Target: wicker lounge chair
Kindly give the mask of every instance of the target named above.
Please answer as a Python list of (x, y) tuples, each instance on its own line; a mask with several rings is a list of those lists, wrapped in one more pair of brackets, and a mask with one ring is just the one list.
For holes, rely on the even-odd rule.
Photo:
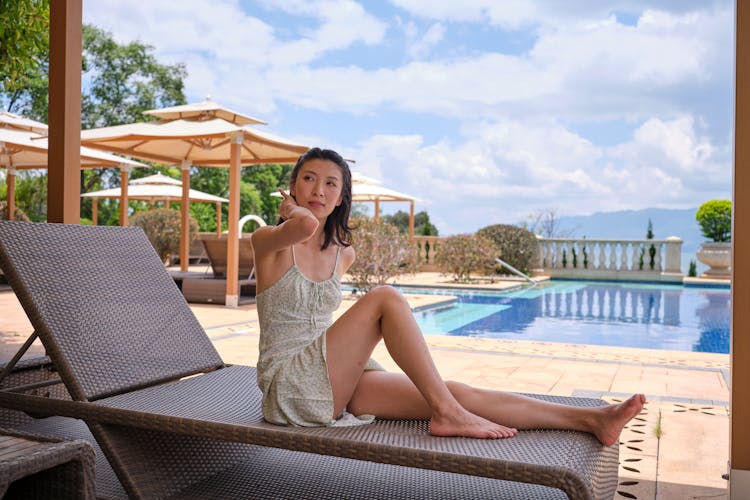
[[(378, 421), (372, 425), (352, 428), (296, 428), (275, 426), (262, 421), (255, 371), (253, 367), (225, 365), (140, 229), (0, 222), (0, 264), (73, 400), (47, 398), (19, 392), (0, 392), (0, 406), (36, 414), (70, 417), (85, 421), (128, 494), (134, 498), (185, 496), (186, 492), (221, 492), (226, 496), (263, 496), (259, 491), (294, 482), (304, 498), (308, 487), (326, 497), (340, 497), (342, 487), (354, 497), (366, 497), (345, 487), (373, 489), (372, 477), (407, 485), (417, 480), (421, 492), (430, 480), (448, 481), (458, 497), (465, 488), (478, 488), (496, 497), (535, 497), (612, 498), (617, 485), (618, 444), (605, 448), (591, 435), (569, 431), (526, 431), (511, 439), (494, 441), (429, 436), (426, 421)], [(604, 404), (598, 399), (536, 396), (549, 400), (587, 406)]]

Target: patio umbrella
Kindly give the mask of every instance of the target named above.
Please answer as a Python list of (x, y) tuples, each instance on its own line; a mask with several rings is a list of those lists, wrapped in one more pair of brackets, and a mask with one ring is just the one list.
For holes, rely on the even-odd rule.
[(353, 182), (352, 187), (352, 201), (359, 202), (374, 202), (375, 206), (374, 215), (375, 222), (379, 222), (379, 206), (381, 201), (402, 201), (409, 202), (410, 207), (409, 216), (409, 237), (414, 238), (414, 204), (417, 198), (376, 184), (357, 182)]
[[(153, 202), (161, 201), (168, 202), (182, 200), (182, 182), (176, 179), (159, 174), (130, 181), (128, 188), (128, 195), (129, 199)], [(188, 194), (190, 202), (211, 202), (216, 204), (217, 235), (221, 233), (221, 204), (230, 200), (190, 188)], [(120, 198), (122, 189), (118, 187), (81, 194), (81, 197), (92, 198), (93, 203), (92, 210), (92, 218), (93, 224), (97, 224), (97, 203), (99, 198)]]
[(189, 166), (230, 167), (229, 195), (229, 232), (226, 304), (235, 307), (238, 302), (238, 287), (237, 276), (239, 244), (238, 239), (240, 166), (268, 163), (293, 163), (308, 147), (250, 127), (251, 124), (264, 124), (260, 120), (240, 114), (208, 100), (200, 103), (148, 111), (148, 115), (158, 117), (159, 121), (138, 123), (81, 131), (81, 144), (146, 160), (181, 165), (183, 185), (182, 205), (181, 270), (187, 270), (189, 247), (188, 205), (189, 201)]
[[(46, 137), (40, 134), (46, 132), (46, 125), (5, 112), (1, 112), (0, 117), (0, 168), (7, 169), (7, 191), (8, 219), (12, 220), (14, 211), (15, 193), (15, 177), (18, 170), (25, 170), (47, 168), (48, 158), (48, 142)], [(148, 165), (115, 155), (81, 146), (81, 168), (110, 167), (118, 167), (122, 170), (134, 167), (147, 167)]]

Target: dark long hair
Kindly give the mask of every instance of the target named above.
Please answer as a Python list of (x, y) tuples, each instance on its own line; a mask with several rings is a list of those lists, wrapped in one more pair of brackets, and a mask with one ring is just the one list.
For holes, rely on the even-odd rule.
[[(325, 239), (320, 249), (324, 250), (332, 243), (345, 247), (351, 245), (351, 235), (352, 227), (348, 225), (352, 203), (352, 182), (350, 169), (343, 157), (333, 150), (314, 147), (299, 157), (290, 175), (290, 186), (295, 183), (300, 169), (308, 161), (315, 159), (330, 160), (338, 166), (342, 175), (342, 186), (341, 195), (342, 201), (327, 218), (324, 227)], [(279, 223), (284, 220), (280, 218)]]

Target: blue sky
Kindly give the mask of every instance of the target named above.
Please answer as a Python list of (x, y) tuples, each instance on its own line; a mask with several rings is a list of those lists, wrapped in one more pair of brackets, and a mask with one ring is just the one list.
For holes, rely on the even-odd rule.
[[(582, 0), (396, 0), (371, 2), (344, 0), (195, 0), (136, 2), (121, 0), (84, 0), (84, 21), (106, 29), (120, 42), (136, 40), (152, 45), (161, 62), (182, 62), (187, 66), (186, 94), (190, 103), (210, 97), (231, 109), (268, 121), (268, 131), (306, 144), (332, 148), (355, 160), (352, 169), (380, 179), (385, 186), (419, 197), (416, 210), (426, 210), (442, 235), (470, 232), (493, 223), (517, 223), (533, 212), (554, 209), (560, 216), (626, 209), (696, 207), (705, 200), (731, 196), (734, 21), (734, 3), (727, 0), (636, 1)], [(385, 210), (408, 209), (406, 204), (388, 203)]]

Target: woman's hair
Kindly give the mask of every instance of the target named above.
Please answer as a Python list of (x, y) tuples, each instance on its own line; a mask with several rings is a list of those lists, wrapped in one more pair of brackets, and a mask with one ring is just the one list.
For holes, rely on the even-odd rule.
[(329, 160), (338, 166), (342, 175), (341, 197), (342, 201), (327, 218), (324, 227), (325, 238), (321, 249), (326, 249), (332, 242), (345, 247), (351, 245), (351, 232), (353, 228), (348, 225), (352, 203), (352, 182), (350, 169), (343, 157), (333, 150), (314, 147), (299, 157), (290, 175), (290, 186), (295, 183), (300, 169), (308, 161), (315, 159)]

